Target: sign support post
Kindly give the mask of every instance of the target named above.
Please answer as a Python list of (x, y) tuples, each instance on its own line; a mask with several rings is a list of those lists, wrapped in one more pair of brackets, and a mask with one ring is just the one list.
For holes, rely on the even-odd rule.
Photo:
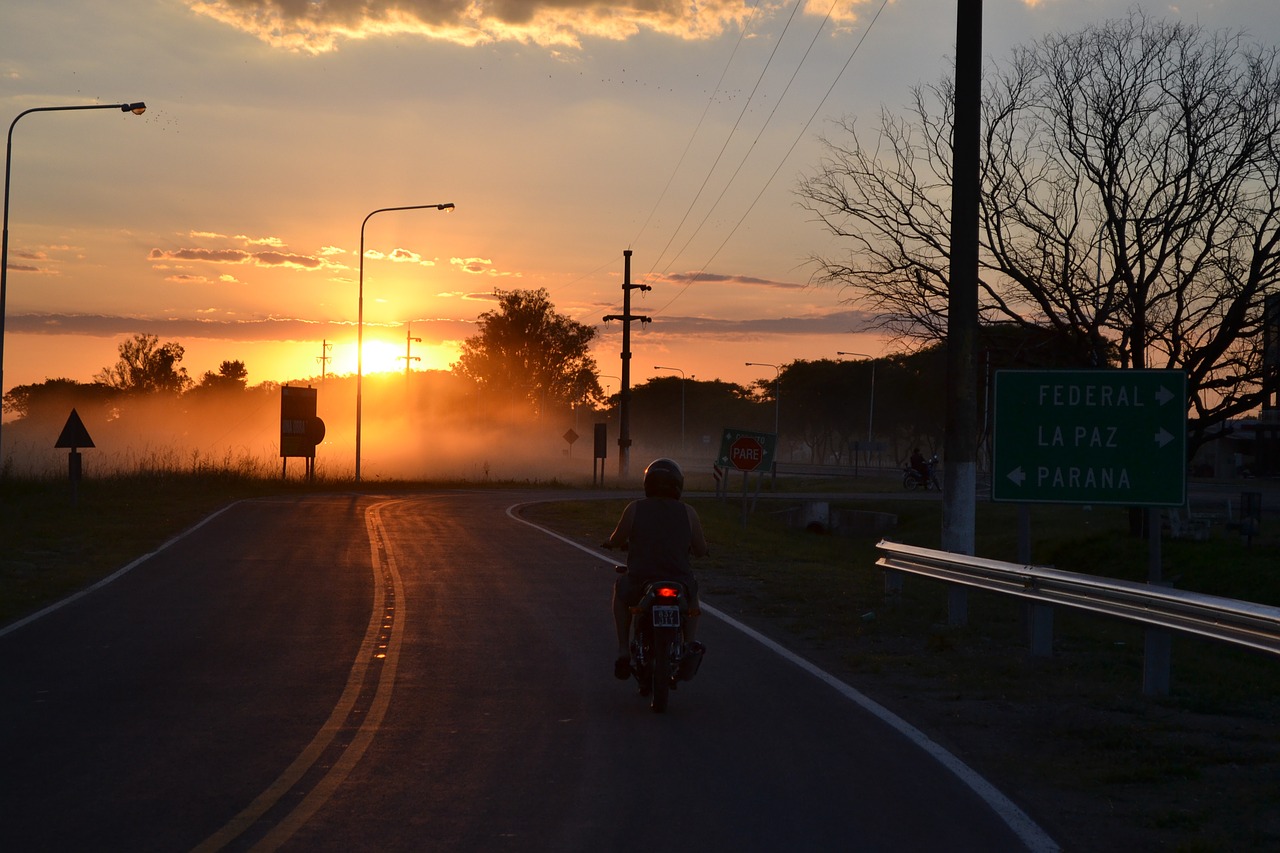
[[(1186, 503), (1186, 375), (1180, 370), (1005, 370), (995, 373), (995, 410), (992, 453), (992, 501), (1033, 502), (1143, 507), (1148, 535), (1148, 584), (1163, 585), (1160, 522), (1160, 507), (1180, 507)], [(1167, 695), (1170, 686), (1171, 634), (1164, 629), (1148, 628), (1144, 640), (1144, 694)], [(1050, 643), (1051, 617), (1033, 613), (1032, 627), (1033, 653), (1043, 653)], [(1029, 560), (1029, 520), (1023, 533), (1020, 510), (1019, 544)]]

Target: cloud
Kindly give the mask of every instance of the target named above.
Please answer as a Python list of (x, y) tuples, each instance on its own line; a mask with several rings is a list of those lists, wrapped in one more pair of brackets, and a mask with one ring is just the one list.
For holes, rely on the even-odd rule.
[[(111, 337), (127, 334), (149, 333), (170, 340), (189, 338), (244, 341), (295, 342), (354, 335), (354, 321), (279, 317), (242, 318), (212, 317), (144, 317), (94, 314), (32, 313), (12, 315), (8, 319), (7, 330), (14, 334), (55, 335), (80, 335), (92, 337)], [(411, 320), (414, 332), (433, 341), (461, 339), (474, 333), (474, 321), (442, 318), (416, 318)], [(381, 324), (402, 329), (401, 323), (377, 324), (365, 322), (366, 330)], [(200, 314), (207, 315), (211, 309), (200, 309)]]
[[(658, 316), (640, 329), (646, 335), (738, 340), (778, 335), (789, 336), (842, 335), (869, 330), (875, 315), (860, 310), (838, 310), (793, 317), (745, 319), (727, 319), (686, 316)], [(621, 332), (618, 324), (605, 324), (602, 333)]]
[(333, 265), (322, 257), (273, 251), (253, 252), (237, 249), (186, 248), (171, 250), (153, 248), (148, 255), (148, 260), (153, 262), (182, 261), (234, 264), (250, 264), (262, 267), (285, 267), (311, 270)]
[(805, 285), (792, 282), (783, 282), (741, 275), (720, 274), (703, 272), (688, 272), (684, 273), (671, 274), (664, 276), (664, 280), (677, 284), (739, 284), (754, 285), (782, 289), (792, 289), (797, 290), (804, 289)]
[[(343, 41), (402, 35), (411, 35), (468, 46), (508, 41), (554, 48), (579, 48), (585, 37), (621, 41), (646, 30), (686, 40), (704, 40), (718, 35), (731, 25), (748, 21), (754, 5), (743, 0), (706, 0), (697, 4), (670, 0), (647, 0), (629, 5), (595, 0), (498, 0), (492, 3), (478, 3), (467, 0), (330, 0), (322, 3), (291, 0), (187, 0), (190, 9), (254, 36), (275, 47), (299, 52), (322, 53), (338, 49)], [(832, 19), (846, 23), (857, 18), (852, 9), (866, 0), (839, 0)], [(822, 8), (813, 14), (827, 14), (827, 3)]]
[(455, 257), (450, 259), (450, 263), (461, 271), (473, 275), (483, 275), (491, 277), (522, 277), (517, 273), (502, 272), (494, 269), (492, 260), (483, 258), (461, 258)]
[(234, 239), (242, 241), (251, 245), (268, 245), (277, 248), (283, 247), (284, 243), (280, 238), (274, 237), (253, 238), (246, 235), (236, 235)]
[(421, 255), (406, 249), (398, 248), (391, 252), (388, 257), (391, 261), (399, 263), (413, 263), (425, 266), (435, 266), (435, 261), (430, 259), (423, 259)]
[(7, 267), (8, 271), (39, 274), (46, 275), (57, 275), (58, 271), (47, 269), (33, 265), (8, 262)]

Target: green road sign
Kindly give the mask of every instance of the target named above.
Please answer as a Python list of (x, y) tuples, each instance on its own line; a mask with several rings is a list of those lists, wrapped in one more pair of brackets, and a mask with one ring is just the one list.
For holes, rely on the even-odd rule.
[(771, 466), (775, 456), (776, 434), (726, 428), (723, 432), (719, 455), (715, 464), (723, 469), (733, 468), (745, 471), (766, 471)]
[(992, 469), (992, 497), (995, 501), (1104, 504), (1139, 506), (1180, 506), (1186, 501), (1186, 374), (1176, 370), (1002, 370), (995, 375)]

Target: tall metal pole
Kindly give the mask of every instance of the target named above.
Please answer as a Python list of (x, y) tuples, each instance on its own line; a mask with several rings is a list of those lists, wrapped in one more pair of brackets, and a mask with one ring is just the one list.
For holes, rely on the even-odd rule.
[(652, 289), (649, 285), (632, 284), (630, 262), (633, 250), (624, 250), (623, 315), (607, 315), (602, 318), (606, 322), (617, 320), (623, 321), (623, 340), (621, 356), (621, 385), (619, 399), (619, 478), (626, 478), (629, 472), (630, 447), (632, 443), (629, 430), (630, 382), (630, 323), (635, 320), (639, 320), (643, 323), (651, 322), (651, 317), (632, 315), (630, 308), (630, 295), (632, 290), (648, 291)]
[[(0, 240), (0, 394), (4, 393), (3, 373), (4, 329), (7, 298), (7, 281), (9, 230), (9, 218), (12, 147), (14, 129), (19, 120), (30, 113), (41, 112), (115, 109), (124, 112), (130, 112), (136, 115), (142, 115), (147, 108), (144, 102), (132, 103), (55, 106), (30, 108), (18, 114), (10, 124), (7, 137), (3, 202), (3, 231)], [(2, 450), (2, 440), (0, 440), (0, 450)]]
[(845, 356), (856, 356), (869, 359), (871, 365), (870, 388), (869, 409), (867, 441), (869, 446), (872, 442), (873, 428), (874, 404), (875, 376), (877, 358), (868, 354), (845, 351), (837, 351), (836, 355)]
[(749, 362), (745, 362), (745, 366), (760, 366), (771, 367), (775, 369), (775, 436), (779, 435), (780, 425), (780, 366), (776, 364)]
[(685, 413), (686, 409), (685, 404), (685, 394), (686, 382), (685, 373), (682, 369), (673, 367), (654, 366), (654, 370), (669, 370), (679, 372), (681, 376), (681, 455), (685, 450)]
[(422, 209), (451, 210), (455, 209), (454, 203), (440, 203), (438, 204), (415, 205), (381, 208), (370, 212), (362, 221), (360, 233), (359, 281), (358, 289), (357, 376), (356, 422), (355, 429), (355, 480), (358, 484), (361, 480), (362, 403), (362, 374), (363, 312), (363, 292), (365, 241), (365, 225), (376, 214), (384, 212)]
[[(977, 439), (978, 435), (976, 338), (978, 321), (978, 293), (981, 111), (982, 0), (958, 0), (953, 157), (952, 227), (948, 307), (945, 460), (943, 499), (942, 549), (972, 556), (975, 547)], [(967, 600), (963, 588), (953, 584), (949, 599), (949, 624), (967, 624)]]

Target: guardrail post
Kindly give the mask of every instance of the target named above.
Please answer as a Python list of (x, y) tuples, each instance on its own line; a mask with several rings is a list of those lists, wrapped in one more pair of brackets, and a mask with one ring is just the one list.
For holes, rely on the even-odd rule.
[(948, 588), (948, 624), (952, 627), (962, 627), (967, 625), (967, 590), (962, 586), (952, 583)]
[(1169, 694), (1170, 684), (1172, 634), (1166, 629), (1152, 627), (1145, 630), (1144, 639), (1143, 694), (1149, 696), (1165, 696)]
[(1051, 657), (1053, 653), (1053, 635), (1054, 607), (1050, 605), (1032, 602), (1028, 605), (1029, 623), (1028, 627), (1031, 655), (1037, 657)]
[(904, 573), (898, 571), (886, 569), (884, 573), (885, 595), (888, 602), (895, 603), (900, 600), (903, 588), (904, 578)]
[[(1144, 634), (1143, 694), (1150, 696), (1167, 696), (1170, 689), (1172, 634), (1166, 629), (1155, 627), (1147, 627)], [(1146, 514), (1148, 541), (1148, 585), (1169, 588), (1169, 583), (1163, 580), (1162, 571), (1161, 509), (1147, 507)]]
[[(1051, 657), (1053, 649), (1053, 625), (1054, 613), (1053, 606), (1029, 601), (1025, 606), (1024, 615), (1031, 655), (1037, 657)], [(1030, 506), (1021, 502), (1018, 506), (1017, 526), (1018, 530), (1018, 561), (1024, 565), (1031, 565), (1031, 529)]]

